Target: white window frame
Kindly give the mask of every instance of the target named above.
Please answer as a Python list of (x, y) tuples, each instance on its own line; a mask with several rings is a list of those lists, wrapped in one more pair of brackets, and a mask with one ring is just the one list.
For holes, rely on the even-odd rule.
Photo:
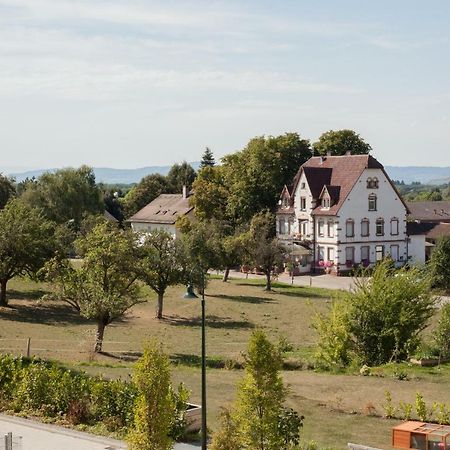
[(346, 232), (346, 237), (354, 237), (355, 235), (355, 223), (353, 219), (347, 219), (345, 224)]
[(396, 236), (399, 235), (399, 219), (397, 218), (392, 218), (390, 222), (390, 233), (392, 236)]

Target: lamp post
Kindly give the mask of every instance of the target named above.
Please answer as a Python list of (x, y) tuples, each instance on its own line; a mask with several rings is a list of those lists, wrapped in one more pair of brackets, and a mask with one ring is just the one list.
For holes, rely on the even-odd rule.
[[(205, 321), (205, 284), (204, 273), (202, 279), (201, 306), (202, 313), (201, 320), (201, 362), (202, 364), (201, 379), (201, 438), (202, 450), (207, 450), (207, 429), (206, 408), (207, 410), (206, 401), (206, 344)], [(199, 298), (194, 292), (192, 284), (189, 284), (184, 298), (189, 299)]]

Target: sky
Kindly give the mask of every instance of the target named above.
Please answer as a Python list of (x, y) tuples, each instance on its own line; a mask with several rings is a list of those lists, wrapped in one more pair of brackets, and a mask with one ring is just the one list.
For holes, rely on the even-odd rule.
[(415, 165), (450, 166), (450, 1), (444, 0), (267, 1), (263, 0), (218, 1), (170, 0), (0, 0), (0, 168), (19, 169), (65, 167), (86, 164), (98, 167), (132, 168), (199, 160), (206, 146), (210, 147), (217, 158), (243, 148), (252, 137), (296, 132), (313, 142), (326, 130), (347, 128), (354, 129), (373, 147), (373, 153), (384, 165)]

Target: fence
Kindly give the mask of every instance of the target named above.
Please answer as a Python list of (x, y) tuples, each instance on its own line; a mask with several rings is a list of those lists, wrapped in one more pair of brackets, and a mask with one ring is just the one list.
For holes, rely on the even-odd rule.
[[(94, 342), (93, 338), (78, 341), (72, 340), (29, 338), (0, 338), (0, 353), (8, 353), (27, 356), (27, 357), (36, 356), (46, 357), (50, 355), (61, 354), (82, 355), (86, 356), (93, 352)], [(103, 353), (125, 358), (132, 358), (139, 357), (142, 353), (142, 347), (136, 345), (136, 343), (125, 341), (103, 341)]]
[(14, 437), (12, 433), (8, 433), (3, 436), (5, 437), (0, 438), (0, 450), (22, 450), (22, 437), (20, 436), (15, 436)]

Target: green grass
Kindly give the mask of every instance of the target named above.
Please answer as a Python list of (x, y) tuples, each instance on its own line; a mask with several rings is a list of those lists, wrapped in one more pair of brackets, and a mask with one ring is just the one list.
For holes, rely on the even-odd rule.
[[(185, 288), (180, 286), (169, 289), (164, 304), (164, 320), (158, 321), (155, 317), (156, 297), (149, 289), (143, 289), (143, 295), (149, 301), (136, 306), (121, 320), (107, 327), (104, 348), (107, 354), (94, 356), (90, 353), (93, 343), (95, 324), (80, 317), (65, 304), (39, 300), (49, 289), (48, 285), (15, 278), (9, 285), (10, 308), (0, 308), (0, 340), (0, 347), (12, 347), (15, 353), (24, 353), (26, 346), (26, 339), (30, 336), (32, 353), (42, 357), (58, 360), (69, 367), (114, 378), (128, 378), (145, 341), (153, 338), (162, 341), (173, 362), (173, 377), (175, 382), (184, 382), (192, 392), (192, 402), (200, 402), (200, 301), (182, 299)], [(296, 367), (311, 368), (314, 358), (316, 335), (311, 326), (314, 316), (327, 310), (335, 291), (295, 286), (274, 282), (274, 292), (264, 292), (264, 279), (232, 279), (228, 284), (215, 277), (210, 280), (206, 293), (208, 374), (207, 374), (209, 427), (215, 428), (220, 407), (231, 403), (234, 397), (236, 384), (242, 376), (242, 370), (229, 370), (243, 362), (243, 355), (251, 332), (256, 328), (264, 329), (275, 343), (282, 338), (292, 344), (293, 350), (286, 354), (286, 359)], [(417, 391), (421, 391), (430, 406), (434, 401), (450, 403), (450, 365), (434, 368), (391, 364), (373, 370), (376, 376), (362, 377), (356, 368), (339, 374), (317, 373), (312, 370), (287, 370), (282, 373), (290, 389), (288, 403), (306, 417), (303, 432), (304, 439), (317, 441), (321, 447), (345, 448), (348, 441), (384, 448), (390, 447), (390, 428), (394, 422), (364, 414), (369, 404), (373, 405), (378, 415), (382, 415), (385, 390), (390, 390), (396, 404), (400, 401), (413, 403)], [(407, 372), (408, 381), (400, 381), (394, 375), (400, 370)]]

